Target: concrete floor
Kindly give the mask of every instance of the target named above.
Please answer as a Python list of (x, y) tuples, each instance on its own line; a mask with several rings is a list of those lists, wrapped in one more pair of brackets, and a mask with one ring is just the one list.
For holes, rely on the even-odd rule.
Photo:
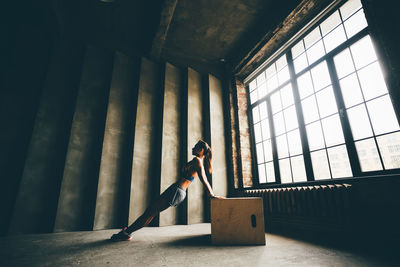
[(396, 261), (375, 257), (370, 254), (366, 256), (361, 254), (314, 244), (276, 235), (266, 234), (266, 246), (212, 246), (210, 240), (211, 224), (197, 224), (188, 226), (148, 227), (137, 232), (134, 236), (134, 240), (129, 242), (111, 242), (107, 239), (117, 230), (108, 230), (80, 232), (26, 235), (0, 238), (0, 266), (231, 266), (369, 266), (396, 266)]

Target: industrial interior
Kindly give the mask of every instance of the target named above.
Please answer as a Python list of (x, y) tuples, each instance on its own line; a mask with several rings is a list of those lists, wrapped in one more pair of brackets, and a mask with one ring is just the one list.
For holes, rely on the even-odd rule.
[[(395, 0), (236, 0), (224, 1), (156, 0), (152, 1), (108, 0), (27, 0), (4, 3), (3, 14), (0, 71), (0, 238), (0, 266), (7, 266), (310, 266), (393, 266), (399, 264), (400, 213), (400, 55), (397, 12)], [(193, 158), (192, 149), (199, 139), (206, 141), (212, 148), (213, 173), (207, 176), (215, 194), (228, 198), (262, 198), (265, 245), (216, 245), (211, 242), (211, 201), (199, 180), (195, 179), (187, 190), (187, 197), (180, 206), (163, 211), (146, 227), (132, 234), (132, 242), (110, 242), (110, 236), (131, 223), (165, 190), (180, 178), (182, 166)]]

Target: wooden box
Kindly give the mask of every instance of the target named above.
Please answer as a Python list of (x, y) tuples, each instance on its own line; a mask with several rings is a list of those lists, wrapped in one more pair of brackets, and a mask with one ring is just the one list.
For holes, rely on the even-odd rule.
[(263, 208), (263, 202), (262, 198), (231, 198), (227, 199), (211, 199), (211, 238), (213, 244), (224, 244), (239, 245), (243, 244), (248, 245), (265, 245), (265, 232)]

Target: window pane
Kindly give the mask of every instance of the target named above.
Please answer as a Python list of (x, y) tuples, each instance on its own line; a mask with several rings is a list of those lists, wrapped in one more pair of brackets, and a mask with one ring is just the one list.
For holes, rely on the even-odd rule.
[(350, 107), (352, 106), (363, 102), (363, 98), (357, 77), (358, 76), (354, 73), (340, 80), (340, 86), (343, 97), (345, 104), (346, 107)]
[(276, 66), (278, 72), (280, 70), (287, 65), (286, 54), (282, 55), (276, 62)]
[(305, 167), (303, 156), (301, 155), (302, 156), (293, 157), (290, 159), (291, 161), (292, 170), (293, 174), (293, 178), (294, 182), (300, 182), (307, 181), (307, 177)]
[(361, 68), (372, 62), (377, 60), (377, 57), (371, 41), (371, 39), (369, 35), (365, 36), (365, 37), (358, 41), (350, 47), (353, 57), (356, 68), (356, 69), (360, 69)]
[(278, 157), (278, 158), (282, 158), (290, 156), (288, 154), (288, 146), (286, 136), (286, 134), (284, 134), (276, 138), (277, 145)]
[(368, 137), (373, 136), (373, 135), (366, 108), (364, 104), (361, 104), (361, 105), (348, 109), (347, 112), (352, 132), (354, 140), (357, 140)]
[(275, 176), (275, 171), (274, 167), (273, 162), (268, 162), (270, 163), (266, 163), (267, 182), (274, 182), (276, 181)]
[(257, 161), (258, 165), (259, 164), (264, 162), (264, 158), (263, 149), (262, 143), (260, 143), (256, 145)]
[(324, 55), (325, 55), (325, 52), (323, 44), (321, 40), (308, 49), (306, 53), (307, 53), (307, 55), (309, 63), (310, 64), (314, 63), (316, 61)]
[(382, 170), (382, 168), (377, 148), (375, 142), (373, 138), (357, 142), (355, 144), (359, 160), (361, 167), (362, 172), (371, 171)]
[(325, 147), (324, 139), (320, 121), (316, 121), (318, 122), (315, 122), (306, 126), (306, 128), (308, 140), (310, 150), (314, 150), (319, 149)]
[(261, 122), (261, 126), (262, 132), (263, 140), (269, 139), (270, 138), (270, 134), (269, 121), (270, 120), (266, 119)]
[(260, 183), (265, 183), (267, 179), (266, 178), (265, 168), (265, 164), (261, 164), (259, 165), (258, 166), (259, 182)]
[(372, 123), (373, 128), (376, 135), (377, 135), (397, 130), (399, 129), (399, 125), (393, 108), (392, 103), (388, 95), (375, 99), (369, 102), (367, 102), (367, 106)]
[(273, 116), (274, 125), (275, 129), (275, 134), (276, 136), (281, 134), (285, 132), (285, 128), (283, 116), (283, 112), (279, 112)]
[(311, 77), (310, 72), (307, 72), (305, 73), (297, 79), (298, 87), (301, 100), (302, 99), (314, 93)]
[(289, 131), (294, 129), (298, 127), (297, 115), (294, 104), (293, 106), (290, 107), (284, 110), (285, 123), (286, 127), (286, 131)]
[(289, 152), (291, 156), (296, 155), (302, 154), (302, 145), (299, 130), (297, 129), (287, 134), (288, 138)]
[(251, 91), (252, 91), (257, 88), (256, 81), (257, 80), (253, 80), (249, 85), (250, 92)]
[(377, 138), (378, 145), (380, 150), (385, 168), (385, 169), (389, 169), (400, 168), (400, 132), (395, 132), (397, 133), (394, 133), (378, 137)]
[(273, 115), (274, 114), (279, 111), (282, 110), (282, 105), (281, 101), (280, 92), (278, 91), (271, 95), (270, 99), (272, 111)]
[(329, 73), (326, 61), (323, 61), (311, 70), (312, 79), (314, 83), (314, 87), (315, 91), (317, 91), (331, 84), (330, 76)]
[(268, 162), (273, 160), (272, 147), (271, 140), (267, 140), (266, 142), (265, 140), (263, 144), (264, 148), (264, 156), (265, 162)]
[(297, 73), (298, 73), (308, 66), (307, 58), (305, 53), (303, 53), (303, 54), (296, 58), (293, 62), (296, 74)]
[(364, 11), (361, 9), (355, 14), (346, 21), (345, 20), (344, 25), (347, 35), (348, 39), (349, 38), (353, 36), (357, 33), (361, 31), (363, 29), (368, 26), (367, 22), (365, 18)]
[(263, 97), (267, 94), (267, 85), (268, 84), (264, 83), (258, 88), (259, 96), (260, 99)]
[(319, 119), (319, 117), (316, 100), (314, 95), (313, 95), (309, 97), (303, 100), (302, 99), (301, 105), (303, 110), (304, 120), (306, 124), (314, 121), (318, 119)]
[(361, 2), (360, 0), (348, 0), (340, 9), (340, 11), (342, 15), (342, 19), (344, 20), (346, 19), (359, 9), (362, 7)]
[(275, 63), (273, 64), (266, 69), (266, 75), (267, 79), (269, 79), (276, 74), (276, 72)]
[(264, 83), (266, 79), (265, 78), (265, 72), (263, 72), (258, 76), (257, 77), (257, 85), (259, 86), (263, 83)]
[(342, 129), (341, 124), (339, 118), (340, 117), (336, 114), (321, 121), (327, 147), (328, 146), (330, 146), (342, 143), (344, 143), (344, 138)]
[(282, 159), (284, 160), (279, 160), (279, 164), (281, 179), (281, 183), (290, 183), (292, 182), (291, 171), (289, 159)]
[(268, 93), (269, 92), (270, 92), (277, 88), (278, 86), (278, 84), (277, 75), (275, 75), (271, 77), (267, 82)]
[(326, 36), (324, 37), (324, 41), (326, 52), (327, 53), (329, 52), (341, 44), (345, 41), (346, 41), (346, 37), (343, 26), (341, 25), (340, 25)]
[(327, 179), (331, 178), (326, 151), (325, 149), (320, 151), (312, 152), (311, 155), (312, 164), (314, 175), (315, 180)]
[(292, 50), (292, 55), (293, 59), (295, 58), (303, 52), (304, 52), (304, 47), (303, 40), (300, 40), (296, 45), (292, 47), (291, 52)]
[(255, 107), (254, 107), (252, 111), (253, 117), (253, 122), (255, 123), (259, 122), (260, 118), (259, 113), (259, 107), (257, 106)]
[(342, 52), (338, 54), (338, 55), (334, 57), (334, 61), (337, 74), (339, 79), (355, 71), (352, 59), (350, 54), (350, 50), (347, 48)]
[(251, 104), (252, 104), (258, 100), (257, 90), (254, 90), (254, 91), (250, 93), (250, 100)]
[(325, 21), (320, 24), (321, 31), (323, 36), (325, 35), (341, 23), (341, 21), (340, 16), (338, 11), (335, 11), (333, 14), (328, 17)]
[(322, 90), (317, 93), (316, 94), (317, 101), (320, 114), (321, 117), (325, 117), (332, 114), (337, 113), (337, 109), (336, 100), (334, 95), (332, 86), (330, 86), (325, 89)]
[(260, 119), (264, 119), (268, 117), (267, 107), (267, 103), (265, 101), (263, 102), (259, 105)]
[(304, 39), (304, 41), (306, 49), (308, 49), (310, 47), (320, 39), (321, 39), (321, 37), (319, 27), (317, 27), (307, 35)]
[(290, 76), (288, 66), (285, 67), (281, 70), (279, 71), (278, 75), (279, 85), (283, 85), (282, 84), (290, 79)]
[(331, 148), (328, 149), (328, 155), (332, 173), (332, 178), (351, 177), (352, 173), (348, 157), (347, 151), (345, 145), (340, 146)]
[(360, 80), (362, 90), (366, 101), (376, 97), (387, 93), (388, 91), (378, 62), (376, 62), (358, 71), (358, 75)]
[(260, 123), (258, 123), (254, 125), (255, 140), (257, 144), (258, 143), (262, 141), (261, 131), (260, 124)]
[(292, 87), (290, 83), (288, 85), (284, 87), (280, 90), (281, 94), (281, 96), (283, 108), (285, 108), (295, 103), (294, 102)]

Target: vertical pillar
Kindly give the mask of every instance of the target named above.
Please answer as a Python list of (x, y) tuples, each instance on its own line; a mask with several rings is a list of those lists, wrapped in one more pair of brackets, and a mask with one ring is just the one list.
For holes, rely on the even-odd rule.
[(122, 53), (116, 52), (114, 59), (114, 67), (110, 89), (103, 145), (101, 158), (94, 224), (94, 230), (113, 228), (118, 228), (128, 223), (128, 216), (129, 202), (132, 156), (132, 149), (133, 143), (132, 139), (134, 123), (134, 111), (137, 99), (137, 88), (139, 80), (139, 59), (130, 58)]
[(213, 170), (212, 179), (213, 190), (216, 195), (227, 196), (228, 192), (228, 186), (227, 167), (226, 154), (225, 131), (223, 97), (223, 90), (221, 81), (212, 75), (209, 75), (209, 85), (210, 129), (211, 142), (213, 154)]
[(90, 230), (93, 228), (95, 206), (101, 151), (103, 138), (108, 96), (112, 70), (113, 54), (104, 50), (92, 47), (88, 47), (86, 52), (80, 86), (78, 94), (75, 112), (73, 119), (60, 194), (54, 230), (59, 231)]
[(155, 130), (158, 124), (158, 100), (160, 97), (160, 81), (159, 69), (157, 65), (145, 58), (142, 58), (140, 75), (138, 92), (137, 113), (135, 125), (134, 147), (133, 154), (131, 180), (131, 185), (129, 207), (129, 224), (133, 222), (136, 218), (140, 216), (155, 197), (158, 197), (159, 191), (159, 187), (154, 190), (159, 184), (159, 172), (158, 174), (160, 162), (154, 162), (154, 158), (157, 158), (155, 153), (159, 152), (156, 146), (158, 136)]
[[(188, 108), (187, 121), (187, 152), (188, 160), (192, 160), (192, 147), (197, 143), (199, 139), (203, 139), (203, 112), (202, 105), (203, 101), (202, 92), (202, 82), (201, 75), (189, 67), (188, 72), (188, 103), (187, 110)], [(203, 201), (204, 197), (204, 191), (202, 183), (200, 181), (196, 181), (188, 188), (187, 201), (187, 208), (188, 224), (191, 224), (204, 222), (205, 212), (205, 206)]]
[[(161, 192), (162, 192), (179, 179), (181, 175), (180, 157), (181, 145), (182, 145), (180, 133), (181, 114), (180, 113), (182, 104), (180, 100), (181, 99), (182, 85), (182, 74), (180, 70), (174, 66), (166, 62), (164, 90), (163, 121), (162, 138), (161, 179), (160, 186)], [(178, 215), (178, 209), (174, 209), (170, 208), (160, 214), (160, 226), (177, 224), (179, 222)]]
[(251, 144), (249, 130), (249, 125), (247, 111), (248, 113), (248, 101), (246, 89), (245, 85), (243, 83), (236, 79), (235, 88), (237, 95), (237, 106), (239, 135), (241, 160), (241, 168), (243, 180), (243, 187), (250, 187), (253, 185), (252, 178), (252, 164)]
[(53, 229), (65, 159), (69, 135), (81, 70), (82, 59), (84, 50), (84, 45), (75, 40), (62, 35), (53, 52), (44, 86), (43, 92), (36, 117), (32, 136), (26, 158), (25, 164), (9, 230), (9, 234), (32, 233), (51, 232)]

